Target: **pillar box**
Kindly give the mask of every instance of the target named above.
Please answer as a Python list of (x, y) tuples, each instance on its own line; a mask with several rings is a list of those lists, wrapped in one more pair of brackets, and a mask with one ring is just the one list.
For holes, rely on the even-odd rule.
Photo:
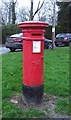
[(43, 81), (44, 77), (43, 69), (44, 65), (43, 67), (44, 57), (44, 28), (49, 26), (47, 25), (49, 24), (47, 24), (43, 22), (40, 22), (31, 21), (27, 22), (19, 23), (19, 27), (22, 28), (23, 36), (23, 63), (23, 86), (22, 84), (23, 90), (23, 96), (24, 100), (28, 103), (34, 103), (38, 104), (42, 102), (43, 98), (43, 93), (44, 85)]

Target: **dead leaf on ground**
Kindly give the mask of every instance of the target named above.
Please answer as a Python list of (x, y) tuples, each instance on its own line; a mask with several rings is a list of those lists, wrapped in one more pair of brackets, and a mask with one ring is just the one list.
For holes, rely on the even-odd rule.
[(15, 104), (18, 104), (18, 101), (14, 99), (11, 99), (11, 102)]

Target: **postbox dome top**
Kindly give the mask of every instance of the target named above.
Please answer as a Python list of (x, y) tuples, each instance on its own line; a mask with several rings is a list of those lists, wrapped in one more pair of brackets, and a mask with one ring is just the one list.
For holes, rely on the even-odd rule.
[(25, 21), (27, 22), (23, 22), (21, 23), (20, 21), (19, 25), (18, 23), (19, 27), (23, 28), (24, 27), (42, 27), (43, 28), (48, 27), (48, 24), (40, 21)]

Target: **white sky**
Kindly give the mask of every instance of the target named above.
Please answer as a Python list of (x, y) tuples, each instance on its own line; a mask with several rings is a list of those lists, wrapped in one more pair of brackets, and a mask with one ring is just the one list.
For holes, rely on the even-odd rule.
[[(30, 4), (30, 0), (18, 0), (19, 6), (29, 6)], [(36, 6), (38, 2), (38, 0), (33, 0), (34, 2), (35, 7)], [(42, 2), (44, 0), (39, 0)], [(49, 1), (50, 0), (48, 0), (48, 1)]]
[[(17, 0), (17, 6), (17, 8), (26, 7), (30, 7), (30, 0)], [(34, 2), (34, 7), (36, 10), (38, 3), (39, 0), (33, 0)], [(12, 1), (10, 0), (0, 0), (0, 4), (1, 6), (1, 2), (4, 1)], [(52, 1), (57, 1), (55, 0), (44, 0), (49, 2)], [(40, 1), (41, 4), (43, 0), (40, 0)], [(16, 0), (13, 0), (15, 1), (16, 1)], [(57, 8), (56, 7), (56, 9), (57, 9)]]
[[(19, 7), (24, 6), (29, 6), (30, 4), (30, 0), (17, 0), (18, 3)], [(34, 5), (37, 6), (39, 0), (32, 0), (34, 1)], [(2, 1), (12, 1), (10, 0), (0, 0), (0, 4), (1, 2)], [(52, 1), (57, 1), (55, 0), (45, 0), (49, 2)], [(43, 0), (40, 0), (41, 4)], [(15, 1), (17, 1), (15, 0), (13, 0)]]
[[(17, 0), (18, 2), (19, 7), (21, 6), (24, 7), (22, 6), (29, 7), (30, 7), (30, 0)], [(36, 8), (38, 4), (39, 0), (33, 0), (34, 2), (34, 7)], [(53, 1), (57, 1), (55, 0), (45, 0), (46, 1), (48, 2)], [(44, 1), (42, 0), (40, 0), (40, 4), (41, 3)]]
[[(30, 7), (30, 0), (16, 0), (19, 2), (17, 4), (19, 8), (22, 7)], [(38, 3), (38, 0), (34, 0), (34, 8), (36, 8)], [(42, 4), (42, 2), (44, 0), (40, 0)]]
[[(21, 6), (29, 6), (30, 4), (30, 0), (17, 0), (18, 1), (18, 5)], [(36, 7), (39, 0), (33, 0), (34, 2), (34, 4)], [(59, 0), (59, 1), (66, 2), (70, 2), (70, 0)], [(0, 0), (0, 4), (1, 6), (1, 2), (4, 1), (12, 1), (10, 0)], [(58, 0), (47, 0), (48, 2), (52, 1), (56, 1)], [(40, 0), (42, 2), (44, 0)], [(15, 1), (17, 1), (15, 0), (13, 0)]]

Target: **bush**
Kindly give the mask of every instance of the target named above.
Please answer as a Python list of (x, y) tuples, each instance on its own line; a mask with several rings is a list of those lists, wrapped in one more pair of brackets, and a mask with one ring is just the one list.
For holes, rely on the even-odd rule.
[(0, 44), (2, 44), (2, 26), (0, 26)]
[[(52, 39), (52, 26), (48, 26), (45, 30), (45, 38)], [(63, 31), (61, 30), (63, 30), (61, 26), (56, 26), (55, 31), (55, 35), (59, 34), (57, 33), (62, 33)]]
[[(18, 26), (18, 24), (10, 24), (8, 25), (4, 25), (2, 28), (2, 43), (4, 44), (6, 42), (6, 38), (13, 34), (14, 34), (18, 33), (22, 31)], [(55, 36), (56, 35), (59, 33), (60, 33), (71, 32), (67, 30), (71, 30), (69, 29), (65, 26), (56, 26)], [(45, 30), (45, 38), (52, 39), (52, 26), (48, 26)]]
[(8, 25), (4, 25), (2, 28), (2, 43), (3, 45), (6, 41), (6, 38), (13, 34), (15, 34), (21, 32), (21, 30), (18, 26), (17, 24), (10, 24)]
[(45, 38), (52, 39), (52, 26), (48, 26), (45, 30)]
[[(71, 31), (70, 32), (71, 29), (65, 26), (58, 26), (58, 24), (55, 28), (55, 36), (60, 33), (70, 33)], [(48, 26), (45, 30), (45, 38), (52, 39), (52, 26)]]

